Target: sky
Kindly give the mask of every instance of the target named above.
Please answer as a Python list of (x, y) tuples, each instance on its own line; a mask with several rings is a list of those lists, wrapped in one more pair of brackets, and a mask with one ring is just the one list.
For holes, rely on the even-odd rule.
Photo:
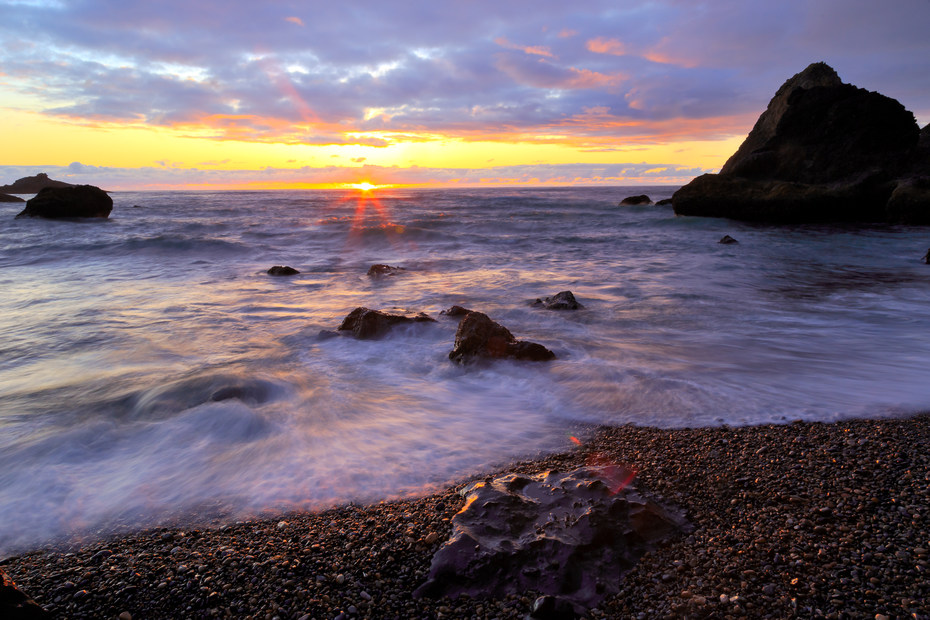
[(930, 120), (930, 0), (781, 0), (777, 1), (593, 0), (393, 0), (262, 1), (0, 0), (0, 184), (42, 171), (55, 178), (118, 190), (310, 188), (359, 183), (426, 186), (518, 185), (679, 185), (702, 173), (716, 171), (738, 147), (780, 84), (813, 62), (827, 61), (845, 82), (898, 99), (924, 127)]

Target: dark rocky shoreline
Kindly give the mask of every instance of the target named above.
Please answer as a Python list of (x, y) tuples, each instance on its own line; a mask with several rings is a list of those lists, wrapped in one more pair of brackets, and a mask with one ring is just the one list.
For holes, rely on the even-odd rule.
[[(501, 471), (535, 473), (552, 469), (568, 470), (593, 462), (621, 463), (637, 468), (637, 490), (683, 508), (695, 531), (647, 555), (626, 576), (622, 593), (609, 597), (588, 614), (595, 618), (930, 618), (930, 413), (909, 418), (674, 430), (623, 426), (594, 429), (591, 438), (574, 451), (510, 465)], [(162, 528), (68, 549), (36, 551), (0, 562), (16, 583), (55, 616), (65, 618), (432, 618), (524, 618), (537, 595), (530, 591), (497, 599), (413, 599), (411, 593), (425, 581), (433, 553), (449, 537), (449, 520), (462, 507), (461, 484), (429, 497), (249, 521), (216, 528)]]

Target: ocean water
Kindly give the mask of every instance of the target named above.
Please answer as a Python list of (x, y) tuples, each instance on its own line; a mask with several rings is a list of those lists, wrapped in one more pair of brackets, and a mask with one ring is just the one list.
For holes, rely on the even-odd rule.
[[(113, 193), (115, 208), (108, 221), (68, 222), (12, 219), (22, 205), (0, 205), (0, 557), (52, 542), (213, 513), (230, 518), (416, 495), (508, 461), (571, 448), (569, 437), (593, 423), (691, 427), (900, 415), (930, 409), (930, 267), (919, 261), (930, 245), (930, 228), (825, 226), (767, 227), (719, 219), (675, 217), (670, 207), (618, 207), (620, 198), (645, 192), (656, 200), (670, 196), (674, 187), (647, 188), (328, 191)], [(462, 367), (448, 361), (457, 322), (438, 313), (454, 303), (485, 312), (521, 338), (546, 344), (559, 358), (549, 363), (503, 361)], [(439, 321), (400, 329), (377, 341), (325, 336), (356, 306), (427, 313)], [(585, 308), (573, 312), (540, 310), (532, 300), (571, 289)], [(407, 268), (395, 277), (369, 278), (365, 271), (376, 262)], [(272, 278), (264, 272), (274, 264), (289, 264), (302, 272), (291, 278)], [(737, 246), (716, 243), (726, 233), (740, 240)], [(240, 397), (212, 400), (224, 388)]]

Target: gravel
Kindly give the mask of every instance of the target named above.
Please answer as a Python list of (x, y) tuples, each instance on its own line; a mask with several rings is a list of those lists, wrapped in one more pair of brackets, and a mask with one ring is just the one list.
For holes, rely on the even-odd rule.
[[(569, 453), (513, 464), (503, 470), (533, 473), (597, 463), (620, 463), (637, 469), (637, 490), (685, 511), (695, 531), (648, 554), (625, 576), (622, 591), (588, 612), (592, 618), (930, 618), (930, 466), (930, 414), (903, 419), (867, 420), (731, 428), (661, 429), (626, 426), (586, 430), (581, 447)], [(424, 582), (433, 553), (449, 537), (451, 517), (461, 508), (460, 485), (430, 497), (365, 506), (345, 506), (317, 513), (292, 514), (210, 528), (160, 528), (75, 547), (39, 550), (0, 562), (19, 587), (49, 611), (62, 618), (255, 618), (288, 620), (378, 618), (525, 618), (538, 593), (522, 592), (495, 599), (414, 600), (410, 593)]]

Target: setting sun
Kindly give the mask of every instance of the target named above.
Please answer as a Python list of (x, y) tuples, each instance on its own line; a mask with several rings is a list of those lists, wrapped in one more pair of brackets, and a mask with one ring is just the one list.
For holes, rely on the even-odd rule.
[(364, 192), (369, 192), (375, 189), (381, 188), (386, 186), (380, 185), (376, 185), (366, 181), (363, 182), (347, 184), (346, 187), (358, 190)]

